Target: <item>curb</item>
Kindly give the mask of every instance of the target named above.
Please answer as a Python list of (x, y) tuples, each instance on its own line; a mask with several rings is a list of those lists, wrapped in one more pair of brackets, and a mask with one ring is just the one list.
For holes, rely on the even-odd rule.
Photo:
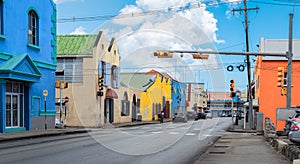
[(4, 142), (18, 140), (26, 139), (37, 138), (52, 136), (66, 135), (71, 134), (75, 134), (86, 133), (91, 132), (91, 130), (81, 129), (83, 130), (65, 131), (56, 131), (44, 133), (34, 134), (26, 136), (22, 136), (7, 138), (0, 138), (0, 142)]
[(284, 156), (291, 161), (299, 162), (300, 156), (300, 151), (299, 147), (293, 144), (290, 144), (286, 142), (281, 139), (279, 139), (275, 137), (265, 137), (268, 142), (269, 142), (272, 147)]

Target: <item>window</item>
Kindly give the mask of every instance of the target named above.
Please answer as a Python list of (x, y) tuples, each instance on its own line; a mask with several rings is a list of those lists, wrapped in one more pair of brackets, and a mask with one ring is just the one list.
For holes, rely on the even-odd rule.
[(71, 83), (83, 83), (83, 59), (81, 58), (58, 58), (57, 61), (57, 72), (64, 72), (64, 74), (62, 75), (58, 75), (56, 76), (56, 80), (66, 80), (66, 82)]
[(120, 81), (119, 78), (120, 80), (119, 73), (119, 68), (117, 66), (113, 65), (111, 69), (113, 70), (111, 70), (112, 76), (111, 78), (112, 82), (112, 87), (115, 88), (119, 88), (120, 84), (119, 85)]
[(121, 110), (121, 116), (129, 116), (130, 114), (130, 109), (129, 111), (130, 107), (130, 102), (128, 100), (128, 96), (127, 92), (125, 92), (123, 98), (124, 99), (120, 102), (122, 103), (121, 106), (122, 107)]
[(3, 6), (3, 2), (4, 1), (0, 0), (0, 35), (3, 35), (4, 33), (4, 29), (3, 31), (4, 25), (3, 26), (4, 23), (4, 19), (3, 21), (4, 17), (3, 19), (4, 15), (3, 9), (4, 11)]
[(285, 72), (284, 73), (284, 86), (287, 86), (287, 74), (289, 73)]
[(34, 45), (38, 45), (38, 17), (35, 11), (34, 10), (30, 10), (28, 14), (28, 43)]

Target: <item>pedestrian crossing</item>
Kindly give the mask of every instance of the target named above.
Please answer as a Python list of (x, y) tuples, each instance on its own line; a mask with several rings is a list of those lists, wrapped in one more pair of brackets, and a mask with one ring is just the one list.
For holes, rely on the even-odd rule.
[(204, 138), (211, 137), (213, 136), (213, 129), (207, 127), (206, 125), (204, 128), (202, 124), (193, 125), (193, 123), (188, 122), (190, 123), (184, 124), (158, 124), (154, 125), (138, 126), (133, 127), (121, 128), (121, 131), (128, 133), (132, 135), (168, 135), (181, 136), (185, 136), (189, 137), (198, 136), (198, 139), (201, 140)]

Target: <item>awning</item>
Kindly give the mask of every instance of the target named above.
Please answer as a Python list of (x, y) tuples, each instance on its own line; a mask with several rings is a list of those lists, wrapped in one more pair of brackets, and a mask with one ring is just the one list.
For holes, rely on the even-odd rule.
[(117, 94), (114, 90), (110, 89), (107, 89), (106, 94), (106, 98), (117, 99), (118, 99), (118, 95)]

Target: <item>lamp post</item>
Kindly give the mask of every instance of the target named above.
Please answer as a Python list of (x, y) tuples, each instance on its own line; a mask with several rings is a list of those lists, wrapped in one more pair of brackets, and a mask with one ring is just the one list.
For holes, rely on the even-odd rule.
[(44, 89), (46, 90), (43, 90), (44, 102), (44, 116), (45, 130), (47, 130), (47, 123), (46, 110), (46, 98), (48, 95), (48, 90)]

